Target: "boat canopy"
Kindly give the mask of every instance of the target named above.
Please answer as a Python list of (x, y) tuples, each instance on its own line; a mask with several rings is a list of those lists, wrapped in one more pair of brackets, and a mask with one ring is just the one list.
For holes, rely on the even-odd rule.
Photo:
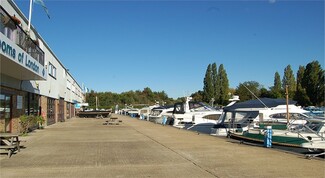
[(159, 110), (160, 108), (160, 110), (172, 108), (175, 106), (173, 105), (166, 105), (164, 106), (155, 107), (151, 110)]
[[(286, 101), (285, 99), (281, 99), (263, 98), (259, 98), (261, 99), (252, 100), (236, 103), (233, 105), (224, 108), (224, 111), (231, 111), (240, 108), (265, 108), (265, 105), (270, 108), (273, 107), (275, 107), (279, 105), (286, 105)], [(290, 100), (289, 101), (288, 105), (292, 104), (296, 104), (296, 101)], [(260, 102), (262, 101), (263, 103)]]

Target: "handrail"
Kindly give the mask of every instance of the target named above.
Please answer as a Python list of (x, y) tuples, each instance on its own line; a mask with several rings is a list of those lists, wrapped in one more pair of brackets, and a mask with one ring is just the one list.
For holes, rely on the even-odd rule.
[(38, 45), (38, 41), (36, 40), (31, 39), (29, 35), (23, 30), (19, 24), (21, 22), (15, 16), (13, 17), (8, 14), (9, 13), (5, 11), (1, 5), (0, 8), (0, 33), (4, 34), (6, 36), (11, 40), (14, 42), (31, 56), (43, 66), (44, 66), (44, 52), (40, 48)]
[[(320, 140), (325, 140), (325, 137), (316, 132), (311, 128), (307, 125), (305, 124), (304, 124), (301, 126), (309, 131), (313, 134), (314, 134), (320, 138), (322, 139)], [(296, 119), (297, 121), (297, 118), (293, 119), (290, 120), (292, 121), (288, 123), (287, 126), (288, 131), (290, 131), (290, 126), (291, 126), (295, 125), (293, 124)], [(301, 129), (298, 129), (297, 132), (298, 136), (299, 135), (309, 142), (311, 141), (309, 139), (304, 137), (301, 133)]]

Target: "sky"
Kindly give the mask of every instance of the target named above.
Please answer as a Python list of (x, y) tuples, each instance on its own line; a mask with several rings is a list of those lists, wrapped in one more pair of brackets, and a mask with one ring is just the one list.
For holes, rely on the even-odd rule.
[[(275, 72), (279, 73), (282, 79), (286, 67), (290, 65), (295, 75), (300, 65), (304, 66), (315, 60), (319, 61), (324, 69), (324, 0), (302, 1), (280, 1), (276, 0), (262, 1), (221, 1), (217, 0), (201, 1), (162, 1), (146, 0), (142, 1), (78, 0), (43, 0), (49, 12), (50, 20), (40, 5), (34, 4), (31, 23), (70, 73), (78, 82), (97, 92), (110, 92), (119, 93), (134, 90), (142, 90), (147, 87), (154, 91), (164, 91), (170, 97), (174, 98), (183, 97), (203, 89), (203, 80), (208, 65), (214, 63), (218, 65), (223, 64), (227, 74), (231, 88), (235, 88), (241, 83), (249, 81), (256, 81), (266, 88), (273, 86)], [(28, 18), (29, 0), (13, 0)]]

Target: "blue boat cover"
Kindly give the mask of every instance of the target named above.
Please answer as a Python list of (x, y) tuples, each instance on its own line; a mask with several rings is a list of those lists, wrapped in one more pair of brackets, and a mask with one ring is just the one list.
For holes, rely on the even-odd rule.
[[(242, 102), (234, 103), (236, 104), (224, 108), (224, 111), (229, 111), (234, 110), (240, 108), (265, 108), (265, 106), (266, 105), (266, 106), (270, 108), (271, 107), (275, 107), (279, 105), (286, 105), (286, 99), (280, 99), (264, 98), (260, 98), (260, 100), (250, 100)], [(288, 104), (296, 104), (296, 101), (291, 100), (290, 99)], [(265, 104), (265, 105), (263, 105), (261, 102), (261, 101)]]

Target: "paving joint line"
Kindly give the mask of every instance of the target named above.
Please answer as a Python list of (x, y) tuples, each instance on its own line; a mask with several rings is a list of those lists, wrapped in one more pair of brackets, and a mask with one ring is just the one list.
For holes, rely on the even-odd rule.
[(197, 167), (202, 170), (215, 177), (219, 178), (219, 177), (210, 171), (206, 169), (205, 169), (198, 164), (196, 163), (192, 160), (184, 156), (176, 151), (165, 145), (159, 142), (153, 138), (147, 135), (142, 132), (141, 132), (133, 127), (132, 127), (134, 130), (148, 138), (153, 141), (167, 149), (175, 153), (180, 156), (186, 160), (190, 162)]

